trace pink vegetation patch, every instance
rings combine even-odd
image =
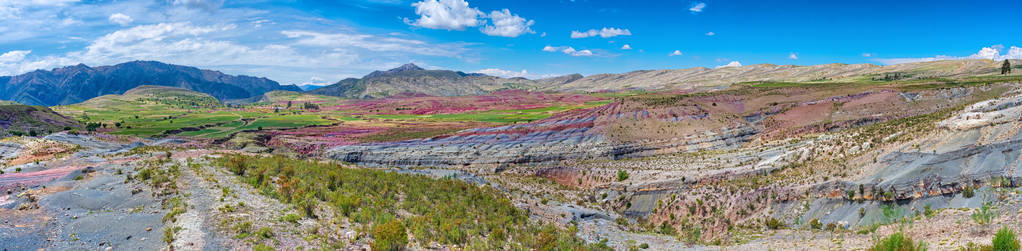
[[[586,102],[603,100],[604,98],[578,94],[549,94],[538,92],[531,92],[519,90],[508,90],[491,93],[487,95],[475,96],[443,97],[415,95],[403,95],[373,100],[355,100],[350,103],[344,104],[324,109],[335,110],[343,110],[360,111],[354,114],[444,114],[494,110],[513,110],[541,108],[559,104],[572,105],[578,105]]]
[[[346,125],[342,125],[323,127],[310,127],[292,130],[272,131],[268,132],[271,138],[267,145],[289,148],[303,155],[308,155],[322,151],[334,146],[349,145],[359,143],[360,139],[387,130],[387,127],[365,127]]]

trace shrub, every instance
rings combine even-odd
[[[992,208],[991,202],[985,203],[978,209],[972,213],[972,217],[975,223],[982,225],[988,225],[992,222],[995,217],[997,213]]]
[[[874,251],[922,251],[927,250],[927,245],[921,241],[917,243],[913,242],[912,237],[905,236],[904,233],[899,232],[891,235],[882,239],[877,243],[869,250]]]
[[[962,193],[964,198],[971,198],[973,197],[975,192],[973,186],[969,185],[968,185],[964,187]]]
[[[811,220],[809,224],[811,229],[821,229],[823,225],[818,219],[815,218]]]
[[[625,180],[629,180],[629,172],[624,170],[617,170],[617,180],[618,182],[622,182]]]
[[[775,229],[780,229],[784,227],[784,224],[779,220],[775,218],[771,217],[772,218],[768,218],[765,222],[765,226],[770,229],[777,230]]]
[[[270,238],[274,236],[272,229],[271,229],[268,227],[263,227],[261,228],[255,232],[255,235],[261,238],[266,239]]]
[[[626,180],[629,178],[629,174],[624,170],[619,170],[617,173],[617,178],[619,182],[622,181]]]
[[[279,219],[283,222],[296,223],[299,221],[301,217],[295,214],[291,213],[288,214],[283,216]]]
[[[271,251],[275,250],[271,247],[264,244],[257,244],[253,246],[252,250],[255,251]]]
[[[404,248],[408,241],[407,233],[403,224],[400,220],[392,220],[379,224],[374,225],[373,232],[374,241],[371,245],[373,250],[399,250]]]
[[[176,226],[172,228],[165,229],[162,240],[167,243],[169,244],[173,242],[175,238],[175,234],[183,228],[179,226]]]
[[[1020,245],[1019,241],[1016,237],[1014,232],[1010,228],[1004,227],[996,233],[992,241],[993,250],[1000,251],[1002,250],[1007,251],[1020,251]]]

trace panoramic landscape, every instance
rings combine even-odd
[[[1022,46],[1022,3],[1013,1],[855,2],[576,1],[388,0],[314,1],[147,0],[128,1],[0,0],[0,113],[0,249],[17,250],[1019,250],[1022,227]]]

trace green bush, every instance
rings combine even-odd
[[[993,250],[998,251],[1020,251],[1020,245],[1019,241],[1016,237],[1014,231],[1006,227],[1004,227],[996,233],[992,241]]]
[[[997,214],[996,210],[993,210],[991,203],[986,202],[978,209],[972,213],[972,217],[975,223],[982,225],[990,225]]]
[[[818,219],[815,218],[811,220],[809,224],[811,229],[821,229],[823,225]]]
[[[779,220],[775,218],[771,217],[765,221],[765,226],[770,229],[776,230],[785,227],[785,225]]]
[[[624,170],[619,170],[617,173],[617,179],[619,182],[622,181],[626,180],[629,178],[629,174]]]
[[[404,224],[399,220],[391,220],[384,223],[374,225],[373,232],[374,241],[371,245],[373,250],[400,250],[404,248],[408,241],[406,230]]]
[[[275,250],[271,247],[264,244],[257,244],[253,246],[252,250],[255,251],[271,251]]]
[[[975,194],[974,187],[970,185],[968,185],[964,187],[962,191],[963,197],[968,198],[972,198],[974,195]]]
[[[917,243],[913,242],[912,238],[905,235],[904,233],[899,232],[891,235],[882,239],[877,243],[869,250],[874,251],[923,251],[927,250],[927,245],[921,241]]]
[[[293,223],[297,223],[300,219],[301,217],[295,214],[291,213],[288,214],[283,216],[279,219],[283,222]]]

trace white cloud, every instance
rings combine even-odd
[[[62,7],[72,3],[76,3],[81,0],[0,0],[0,20],[8,20],[6,19],[15,20],[21,18],[22,12],[27,8],[37,8],[54,10],[57,8],[48,8],[51,7]],[[11,25],[5,22],[4,26]]]
[[[626,44],[622,46],[621,49],[624,50],[630,50],[633,48],[628,44]]]
[[[62,54],[28,58],[29,51],[7,52],[0,56],[0,75],[14,75],[38,69],[46,69],[82,63],[93,66],[115,64],[135,60],[154,60],[169,63],[221,70],[229,73],[269,77],[283,83],[307,83],[310,76],[349,77],[361,72],[366,72],[382,68],[393,62],[406,62],[411,59],[408,55],[459,57],[467,53],[463,43],[434,44],[384,35],[371,35],[352,32],[328,33],[301,31],[283,31],[272,43],[260,45],[239,43],[218,39],[225,33],[237,32],[235,25],[221,25],[201,26],[188,23],[161,23],[150,25],[141,25],[112,32],[95,39],[83,49]],[[337,71],[344,68],[348,73]],[[367,59],[362,55],[373,55]]]
[[[528,72],[524,69],[519,72],[507,70],[504,70],[496,68],[487,68],[489,69],[484,69],[473,72],[476,73],[480,73],[492,76],[504,77],[505,78],[524,77],[528,76]]]
[[[797,53],[791,52],[788,57],[790,59],[794,60],[798,60],[798,56]]]
[[[712,32],[708,32],[704,34],[707,36],[714,36],[715,34],[715,33],[711,31]]]
[[[573,56],[593,56],[593,53],[589,50],[588,49],[582,50],[576,50],[571,47],[569,47],[561,51],[564,53]]]
[[[873,53],[862,53],[861,55],[864,57],[869,57],[873,56]]]
[[[702,2],[697,2],[692,5],[692,7],[688,10],[694,13],[702,12],[703,10],[706,6],[706,4]]]
[[[418,20],[412,21],[406,18],[403,20],[410,25],[432,29],[463,30],[467,27],[476,27],[486,22],[479,18],[485,15],[476,8],[470,8],[468,2],[461,0],[425,0],[411,4],[415,7],[415,13],[420,16]]]
[[[546,37],[547,33],[546,32],[542,32],[544,33],[541,33],[540,37]]]
[[[977,53],[967,56],[962,57],[943,55],[939,55],[931,57],[911,58],[878,58],[873,60],[885,64],[895,64],[919,62],[925,62],[943,60],[981,59],[988,59],[998,61],[1009,59],[1022,59],[1022,48],[1014,46],[1011,46],[1005,54],[1002,54],[1004,47],[1003,45],[993,45],[993,46],[981,48]]]
[[[717,69],[729,67],[739,67],[743,65],[738,61],[732,61],[725,65],[721,65],[714,68]]]
[[[681,56],[683,54],[680,50],[677,50],[673,51],[673,52],[668,55],[670,56]]]
[[[352,33],[323,33],[312,31],[290,30],[280,32],[287,37],[295,39],[295,44],[298,45],[331,48],[358,48],[378,52],[398,52],[422,55],[455,57],[465,50],[456,44],[429,44],[424,41],[364,34]]]
[[[210,11],[214,11],[218,9],[223,5],[224,1],[222,0],[173,0],[173,4],[177,6],[184,6],[188,8],[199,9]]]
[[[18,62],[24,59],[27,54],[31,53],[31,50],[13,50],[0,55],[0,64],[5,63],[11,63]]]
[[[609,28],[605,27],[599,30],[593,29],[584,32],[576,31],[572,31],[570,37],[573,38],[583,38],[599,36],[603,38],[607,38],[617,36],[628,36],[632,35],[628,29],[612,28],[614,27]]]
[[[133,22],[134,21],[130,16],[120,13],[116,13],[111,15],[110,15],[108,19],[111,22],[116,23],[123,26],[127,25]]]
[[[577,50],[572,47],[568,46],[558,46],[556,47],[548,45],[543,48],[543,51],[548,52],[561,52],[568,55],[575,56],[593,56],[595,55],[592,51],[587,49],[581,50]]]
[[[525,33],[536,33],[529,28],[535,22],[532,20],[527,20],[517,15],[511,14],[508,9],[504,9],[501,11],[492,11],[488,17],[492,20],[493,25],[487,25],[481,29],[482,33],[492,36],[515,37]]]

